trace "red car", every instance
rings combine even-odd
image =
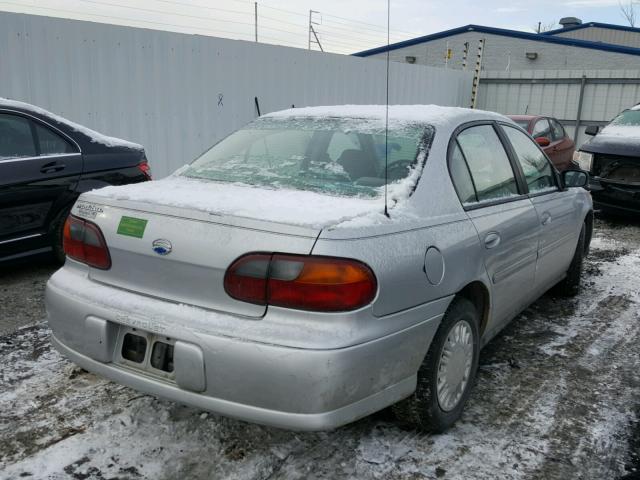
[[[572,162],[575,145],[574,141],[568,137],[563,127],[557,119],[549,117],[530,115],[510,115],[508,116],[529,133],[540,146],[550,159],[559,172],[574,166]]]

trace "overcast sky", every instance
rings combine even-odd
[[[0,10],[80,19],[250,40],[254,39],[254,2],[246,0],[0,0]],[[563,16],[575,16],[587,21],[627,24],[620,12],[618,0],[515,0],[509,1],[483,0],[391,0],[391,28],[392,42],[440,31],[472,23],[490,26],[530,31],[541,21],[543,25],[556,24]],[[385,0],[258,0],[258,37],[260,41],[307,48],[309,9],[319,11],[313,18],[320,41],[327,51],[349,53],[386,44],[387,5]],[[636,8],[640,17],[640,4]]]

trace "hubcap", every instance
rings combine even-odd
[[[466,320],[460,320],[450,330],[442,350],[437,369],[437,397],[440,407],[445,411],[452,411],[458,404],[467,386],[473,361],[474,349],[472,328]]]

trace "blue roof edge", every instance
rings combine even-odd
[[[365,57],[398,49],[471,31],[523,39],[591,49],[621,53],[640,56],[640,48],[627,47],[618,45],[562,37],[558,37],[551,35],[545,35],[478,25],[471,24],[468,25],[444,31],[395,43],[388,46],[384,46],[354,53],[351,55],[361,57]]]
[[[546,36],[555,35],[560,33],[578,30],[591,27],[595,27],[599,28],[640,33],[640,28],[628,26],[619,25],[596,22],[588,22],[582,24],[570,27],[556,29],[541,33],[541,34]]]

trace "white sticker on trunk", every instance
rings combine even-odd
[[[77,209],[75,213],[76,216],[89,219],[95,219],[97,215],[103,213],[103,208],[99,206],[92,203],[86,202],[78,202],[76,205]]]

